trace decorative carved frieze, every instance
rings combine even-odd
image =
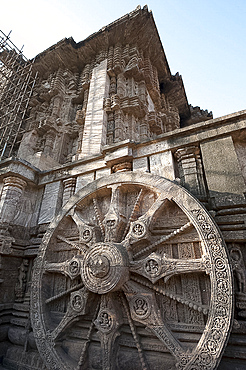
[[[169,99],[164,93],[160,94],[160,90],[157,70],[153,65],[149,58],[145,58],[135,45],[126,45],[123,51],[120,46],[110,47],[108,54],[108,72],[110,76],[110,81],[109,96],[105,97],[104,108],[108,115],[108,120],[107,143],[117,142],[129,137],[134,141],[152,137],[175,129],[180,127],[180,120],[178,108]],[[124,121],[125,133],[121,132],[117,120],[121,115],[121,125]],[[111,112],[116,112],[113,119]]]
[[[41,168],[45,167],[48,168],[56,163],[64,163],[76,159],[81,151],[84,129],[84,125],[88,98],[90,79],[94,63],[85,65],[84,69],[81,74],[73,73],[69,70],[59,68],[57,72],[53,72],[47,79],[42,81],[36,86],[34,96],[30,102],[31,107],[29,124],[29,128],[35,131],[35,141],[32,142],[33,146],[29,148],[31,143],[26,140],[25,145],[21,145],[19,151],[19,156],[26,156],[28,161]],[[39,156],[44,164],[38,163],[36,156]]]

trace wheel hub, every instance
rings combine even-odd
[[[108,259],[108,258],[103,255],[97,255],[94,260],[92,258],[87,261],[87,265],[89,273],[95,277],[98,278],[104,278],[108,273],[110,269],[110,263]]]
[[[85,256],[81,271],[81,277],[86,288],[91,291],[100,294],[104,294],[112,291],[119,290],[129,277],[129,263],[127,253],[121,244],[100,242],[94,245],[94,247],[88,250]]]

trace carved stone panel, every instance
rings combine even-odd
[[[32,287],[31,316],[34,334],[39,352],[49,369],[132,369],[160,369],[164,366],[169,369],[196,370],[215,369],[218,365],[230,331],[233,307],[232,290],[232,277],[225,245],[212,218],[199,202],[183,188],[172,182],[154,175],[125,172],[101,178],[81,189],[54,220],[45,235],[35,264]]]

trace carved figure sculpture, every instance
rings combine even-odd
[[[17,300],[22,300],[24,296],[26,290],[27,276],[28,267],[29,263],[28,259],[23,259],[22,263],[19,268],[19,272],[18,281],[16,284],[15,289],[15,294],[17,298]]]
[[[246,292],[246,285],[245,272],[243,258],[242,253],[240,249],[234,245],[230,251],[230,256],[233,270],[235,278],[237,282],[238,287],[238,291],[245,294]]]

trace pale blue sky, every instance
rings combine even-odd
[[[147,5],[153,12],[154,17],[172,74],[178,72],[182,75],[189,103],[195,106],[197,105],[204,109],[212,110],[215,117],[226,115],[246,108],[246,73],[245,68],[246,62],[246,0],[148,0]],[[137,5],[146,5],[137,1],[123,0],[42,0],[38,1],[30,0],[0,0],[1,5],[1,14],[0,29],[6,33],[12,30],[11,39],[18,47],[24,46],[24,55],[31,58],[65,37],[73,37],[78,42],[125,14],[135,9]]]

